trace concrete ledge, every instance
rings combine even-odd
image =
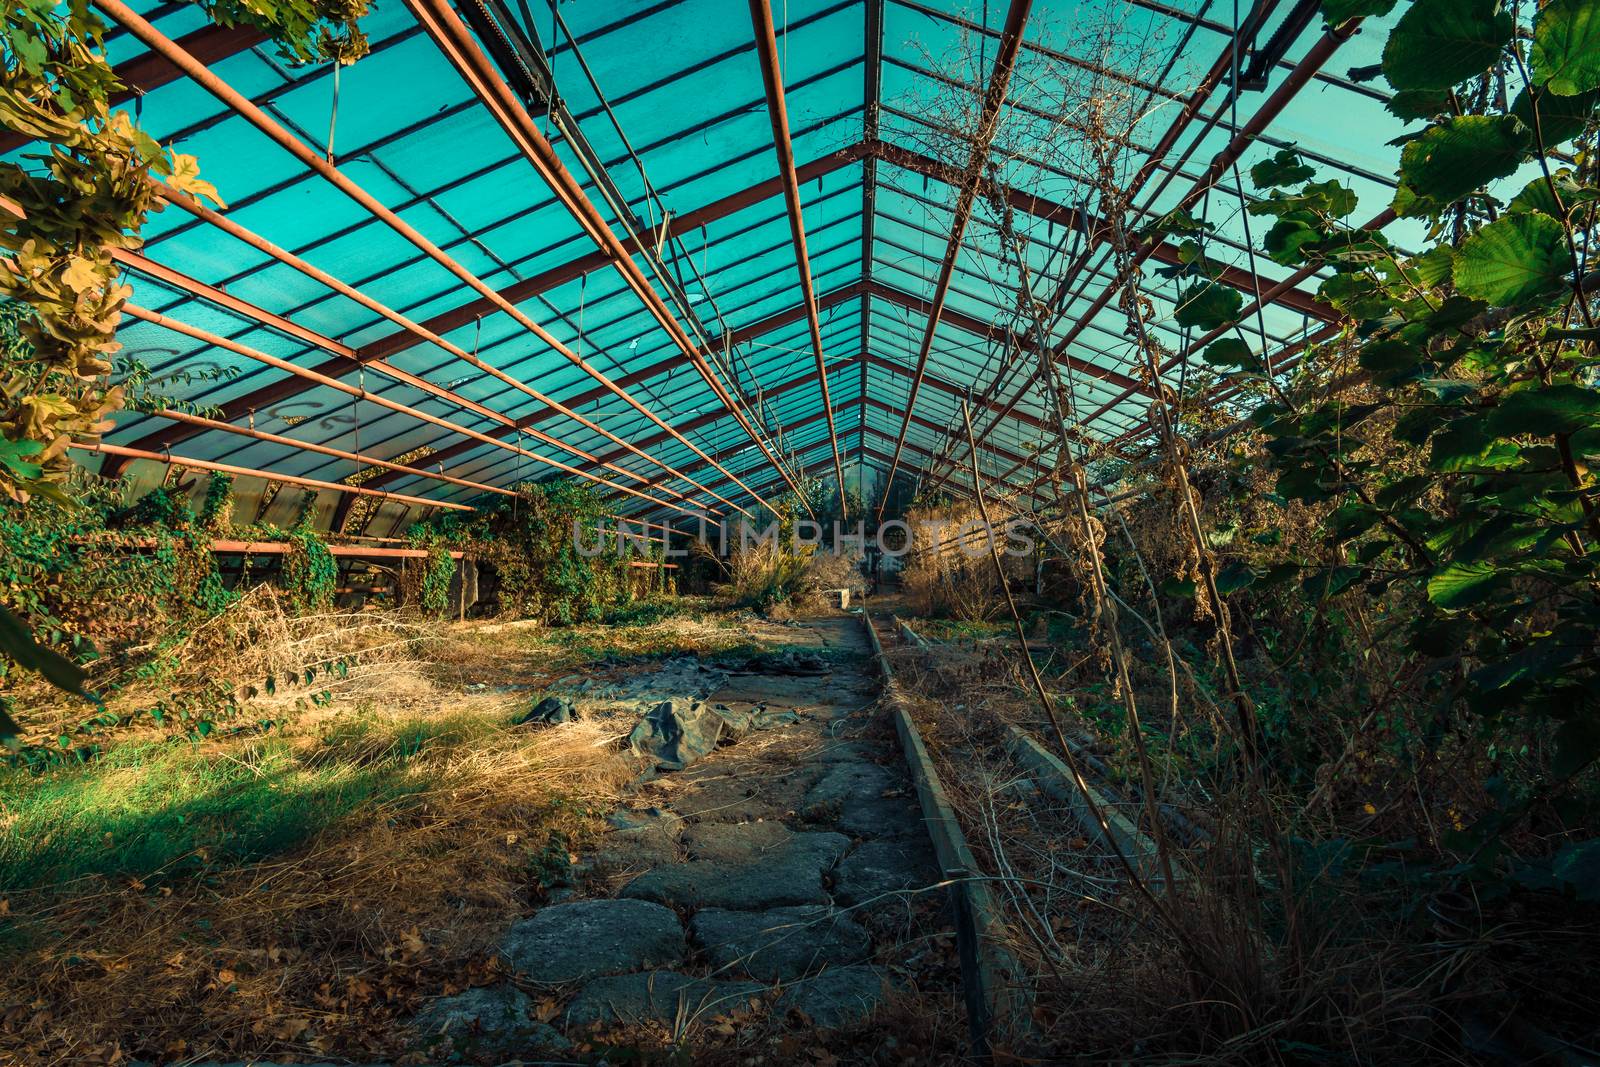
[[[1155,842],[1115,808],[1111,800],[1091,784],[1086,783],[1106,821],[1105,828],[1094,818],[1089,805],[1066,764],[1023,730],[1012,724],[1006,724],[1006,747],[1018,764],[1034,775],[1036,786],[1052,798],[1066,804],[1085,834],[1092,838],[1105,842],[1109,830],[1110,840],[1127,858],[1136,871],[1148,881],[1160,881],[1162,877]]]
[[[949,892],[954,914],[972,1042],[977,1057],[990,1058],[991,1035],[1004,1035],[1011,1043],[1024,1044],[1031,1029],[1031,998],[1028,980],[1019,961],[1006,946],[1000,908],[989,883],[973,880],[982,876],[934,765],[912,717],[898,693],[897,685],[870,616],[863,612],[863,621],[884,678],[892,715],[943,878],[952,882]]]
[[[927,651],[931,647],[928,641],[911,628],[906,622],[896,615],[893,620],[902,638],[907,641],[921,651]]]

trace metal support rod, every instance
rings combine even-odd
[[[775,28],[768,0],[749,0],[757,53],[764,83],[774,147],[778,160],[800,284],[802,303],[805,307],[823,407],[832,449],[842,518],[848,518],[844,478],[806,240],[801,196],[796,172]]]
[[[365,496],[425,507],[464,511],[474,511],[471,506],[333,482],[281,474],[161,452],[154,452],[103,443],[73,442],[71,449],[152,461],[242,476],[258,477],[271,481],[311,488]]]
[[[1021,46],[1024,29],[1031,7],[1031,0],[1011,0],[1001,41],[998,47],[994,66],[973,136],[967,164],[959,190],[950,236],[937,281],[900,432],[895,446],[885,484],[892,483],[941,316],[966,228],[971,216],[984,165],[999,125],[1000,111],[1008,92],[1010,79]],[[881,520],[886,494],[877,511]]]

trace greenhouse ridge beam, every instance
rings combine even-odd
[[[475,42],[464,23],[443,0],[406,0],[408,7],[471,90],[591,239],[608,254],[612,265],[707,384],[776,469],[783,472],[783,466],[702,357],[569,172],[523,106]],[[679,438],[714,468],[709,456],[685,438]],[[761,494],[750,495],[771,511],[773,507]],[[749,492],[748,487],[735,478],[735,484]]]
[[[883,24],[884,0],[863,0],[865,55],[863,78],[863,131],[865,144],[878,146],[880,137],[880,105],[882,90]],[[861,281],[864,287],[872,281],[872,270],[876,214],[877,160],[874,152],[864,163],[862,186]],[[868,388],[866,356],[871,337],[869,297],[864,290],[860,303],[860,345],[861,365],[859,386],[861,403],[857,423],[861,432],[857,447],[864,447],[864,431],[867,419],[865,400]]]
[[[93,0],[97,6],[145,44],[181,68],[191,80],[233,110],[313,172],[333,186],[479,294],[552,349],[655,424],[676,434],[667,422],[581,358],[514,305],[500,297],[498,293],[288,131],[119,0]],[[684,444],[704,458],[697,446],[680,436]]]
[[[833,455],[841,513],[848,513],[844,478],[806,240],[802,204],[795,165],[775,30],[768,0],[748,0],[765,89],[774,148],[777,155],[799,279],[817,369],[818,381]]]
[[[999,124],[1000,112],[1008,91],[1011,74],[1021,45],[1025,24],[1031,9],[1031,0],[1011,0],[1006,19],[1004,33],[996,54],[995,63],[974,133],[968,162],[959,191],[951,232],[936,284],[904,418],[885,482],[891,485],[904,442],[950,285],[965,229],[972,212],[983,167],[989,157],[989,149]],[[884,505],[880,503],[877,516],[881,519]]]

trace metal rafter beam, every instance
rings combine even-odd
[[[797,321],[804,316],[804,307],[797,306],[746,326],[732,335],[735,345]],[[639,384],[682,364],[676,358],[653,363],[618,380],[627,384]],[[818,307],[824,309],[845,301],[859,292],[858,287],[853,284],[818,297]],[[688,432],[726,417],[724,411],[715,411],[693,417],[682,424],[681,429]],[[452,459],[475,446],[464,442],[441,450],[431,458],[445,460]],[[631,443],[635,448],[650,449],[666,440],[669,435],[658,432]],[[592,390],[569,401],[575,407],[598,399],[603,395]],[[517,426],[526,428],[545,416],[547,412],[536,412],[516,420]],[[613,462],[622,457],[620,452],[612,452],[598,458],[602,461]],[[514,431],[490,431],[498,436]],[[381,475],[372,480],[376,483],[385,477]],[[772,390],[766,390],[767,395],[772,395]]]
[[[670,430],[666,422],[599,371],[593,368],[517,307],[502,298],[477,275],[468,270],[317,153],[120,0],[94,0],[98,7],[149,47],[169,60],[196,84],[230,108],[307,168],[311,170],[477,293],[495,302],[498,309],[657,425]],[[682,439],[692,450],[699,451],[686,439]]]
[[[847,511],[844,478],[809,259],[806,244],[803,208],[794,159],[776,32],[768,0],[749,0],[757,54],[764,84],[774,147],[777,157],[799,278],[802,302],[805,308],[830,440],[832,445],[841,512]]]
[[[276,329],[333,356],[314,372],[337,379],[354,367],[370,367],[381,374],[513,429],[516,424],[504,415],[379,359],[360,360],[358,351],[282,316],[276,315],[214,286],[209,286],[137,253],[117,250],[113,256],[127,266],[200,299],[217,304],[253,322]],[[375,300],[182,195],[168,192],[165,199],[212,221],[214,225],[394,321],[457,358],[623,446],[624,451],[631,452],[677,475],[699,488],[698,483],[537,390],[500,371]],[[179,427],[164,427],[133,442],[133,448],[167,448],[206,429],[198,424],[187,423]],[[528,429],[528,435],[594,463],[596,457],[540,431]],[[113,478],[126,466],[126,460],[109,456],[102,473]],[[223,422],[243,417],[255,408],[239,413],[236,406],[223,408]],[[287,378],[301,389],[313,388],[317,380],[292,375]],[[625,470],[604,464],[615,472],[642,482],[646,480]],[[325,374],[323,367],[335,368],[340,374]],[[21,210],[1,199],[0,206]],[[720,503],[732,503],[711,493]]]
[[[407,5],[446,58],[579,225],[608,256],[611,263],[720,401],[724,404],[777,471],[783,472],[783,465],[751,423],[650,284],[559,157],[534,120],[475,41],[466,26],[444,0],[407,0]],[[760,504],[771,507],[763,497],[751,493]]]
[[[481,444],[486,444],[517,453],[529,459],[584,479],[612,485],[587,471],[509,443],[481,432],[337,380],[319,376],[313,371],[190,324],[132,304],[125,304],[122,312],[137,318],[314,382],[346,394],[356,401],[365,401],[399,414],[407,415],[445,430],[466,436]],[[618,487],[624,492],[655,505],[685,512],[691,510],[678,503],[658,500],[630,487]],[[124,448],[105,453],[111,455],[131,456],[144,450]]]
[[[428,341],[495,311],[498,302],[481,297],[429,318],[412,329],[401,322],[401,329],[356,348],[353,359],[335,358],[315,366],[316,372],[332,377],[342,377],[355,372],[360,364],[381,360]],[[652,241],[659,235],[690,230],[727,216],[777,194],[779,182],[775,178],[673,219],[665,228],[657,226],[646,239]],[[605,266],[610,260],[598,250],[501,289],[498,295],[511,303],[519,303]],[[224,418],[235,421],[296,396],[308,387],[292,377],[270,382],[220,405]],[[799,168],[802,180],[830,173],[864,157],[867,147],[859,143]],[[225,217],[196,206],[188,198],[170,197],[173,202],[258,248],[269,248],[262,239]],[[627,389],[680,364],[678,358],[664,360],[616,379],[618,386]],[[328,285],[324,275],[291,254],[272,247],[268,255]],[[599,385],[573,398],[565,407],[570,410],[604,397],[610,390]],[[174,428],[159,441],[141,438],[140,448],[185,440],[196,431]],[[567,414],[560,404],[519,421],[524,427],[542,419]],[[370,307],[374,306],[347,286],[338,290]],[[597,427],[590,427],[616,441],[615,436]]]
[[[475,509],[467,505],[375,490],[364,486],[355,486],[321,480],[281,474],[167,453],[157,453],[104,443],[93,444],[76,442],[68,446],[73,450],[166,463],[196,469],[252,477],[319,490],[328,490],[432,508],[471,511]]]
[[[939,310],[939,321],[960,330],[1002,345],[1011,345],[1022,351],[1037,354],[1038,347],[1032,338],[995,323],[988,322],[947,307]],[[1100,366],[1058,352],[1055,360],[1072,372],[1105,381],[1120,388],[1148,393],[1147,387],[1133,378],[1114,369]],[[868,293],[933,320],[936,309],[932,302],[912,295],[881,282],[874,281],[868,285]],[[925,366],[931,341],[924,341],[920,362]]]

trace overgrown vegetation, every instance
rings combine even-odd
[[[835,521],[842,531],[852,527],[839,517],[839,492],[818,479],[801,482],[801,492],[772,501],[777,513],[736,524],[723,543],[696,543],[692,549],[721,576],[711,587],[721,601],[734,608],[748,608],[766,613],[816,603],[822,590],[847,588],[859,593],[863,588],[860,546],[832,543]],[[864,506],[860,496],[849,490],[844,501],[855,522],[861,522]]]
[[[505,617],[537,619],[561,625],[598,621],[610,607],[625,602],[631,595],[628,561],[613,540],[600,535],[607,515],[599,494],[590,483],[564,480],[521,483],[518,497],[480,500],[474,513],[447,512],[418,525],[411,534],[413,544],[429,547],[430,557],[415,577],[419,596],[427,610],[443,609],[449,580],[439,552],[460,551],[493,569],[493,590],[485,597],[494,613]],[[659,563],[659,554],[635,551],[631,558]]]
[[[1123,320],[1128,360],[1147,384],[1185,366],[1182,390],[1150,391],[1147,421],[1115,460],[1088,429],[1096,406],[1044,357],[1038,371],[1052,426],[1033,461],[1053,583],[1032,639],[1050,638],[1043,709],[1024,670],[978,702],[1055,737],[1083,732],[1124,787],[1202,817],[1219,835],[1186,858],[1167,830],[1162,849],[1194,872],[1184,891],[1132,893],[1135,908],[1162,933],[1138,950],[1187,976],[1139,1003],[1097,997],[1106,1016],[1129,1024],[1062,1047],[1118,1057],[1135,1047],[1249,1062],[1339,1057],[1355,1062],[1484,1054],[1484,1026],[1513,1029],[1512,1047],[1547,1050],[1593,1039],[1583,991],[1599,924],[1597,805],[1600,529],[1592,464],[1600,449],[1594,250],[1600,7],[1583,0],[1514,7],[1417,1],[1400,18],[1383,54],[1393,113],[1417,125],[1398,148],[1395,214],[1422,222],[1425,243],[1402,251],[1376,227],[1356,224],[1357,197],[1290,146],[1233,175],[1257,192],[1241,199],[1260,260],[1327,272],[1318,295],[1348,318],[1324,340],[1283,353],[1262,349],[1250,295],[1223,279],[1219,189],[1134,233],[1139,163],[1122,136],[1140,105],[1138,91],[1117,79],[1036,60],[1022,74],[1052,102],[1012,124],[998,144],[1085,174],[1113,282],[1107,299]],[[1174,241],[1177,349],[1159,340],[1139,267],[1154,241]],[[1049,352],[1057,277],[1014,255],[1022,327]],[[970,443],[957,433],[950,444],[951,481],[967,494],[1005,492],[962,468]],[[1106,65],[1130,70],[1128,31],[1110,23],[1098,35]],[[999,197],[989,219],[1003,250],[1021,247]],[[1327,3],[1331,26],[1393,5]],[[1121,964],[1100,974],[1122,990],[1156,975]],[[1016,663],[1016,637],[980,642],[987,655]],[[947,122],[959,158],[974,122]],[[1084,1004],[1081,981],[1060,969],[1064,994]],[[1066,969],[1068,960],[1046,942],[1040,966]],[[1163,823],[1138,803],[1129,810],[1160,836]],[[940,612],[970,617],[962,602],[973,597],[939,601]]]

